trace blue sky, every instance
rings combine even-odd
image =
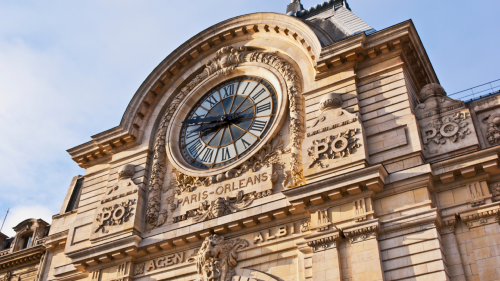
[[[234,16],[256,12],[273,12],[284,13],[289,0],[268,0],[156,1],[102,0],[70,1],[0,0],[0,177],[0,219],[8,208],[12,208],[2,232],[12,236],[12,227],[28,217],[42,218],[50,222],[51,216],[59,211],[72,176],[85,173],[70,158],[65,150],[90,140],[90,136],[118,125],[128,103],[144,79],[167,55],[184,42],[207,27]],[[462,1],[348,0],[353,12],[376,29],[380,30],[409,19],[413,20],[440,81],[449,94],[500,78],[498,68],[500,64],[498,27],[499,23],[500,0],[485,0],[478,2]],[[307,8],[320,2],[312,0],[302,0],[303,5]]]

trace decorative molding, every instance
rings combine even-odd
[[[340,236],[338,235],[332,235],[326,237],[310,241],[307,242],[307,245],[312,248],[313,252],[317,252],[326,250],[331,248],[335,248],[340,240]]]
[[[465,103],[462,101],[457,101],[456,103],[446,107],[442,107],[420,115],[417,115],[417,120],[420,120],[445,113],[446,112],[461,108],[465,108]],[[425,103],[422,103],[417,106],[419,109],[423,109],[426,107]]]
[[[343,231],[344,235],[348,238],[350,243],[362,242],[370,238],[376,237],[379,230],[379,226],[377,225],[372,225],[374,226],[370,226],[361,228],[351,231]]]
[[[351,124],[358,121],[358,119],[356,118],[352,118],[352,119],[344,121],[340,123],[334,124],[327,127],[325,127],[309,133],[307,133],[307,137],[310,137],[321,133],[327,131],[331,130],[344,126]],[[321,117],[323,118],[317,120],[317,122],[311,127],[314,127],[318,125],[320,123],[325,121],[326,120],[326,116]]]
[[[466,223],[469,229],[474,227],[483,225],[489,223],[488,219],[494,217],[496,222],[497,220],[498,222],[499,210],[500,209],[491,209],[493,210],[481,211],[476,212],[478,213],[467,215],[468,214],[462,215],[461,213],[460,217],[462,221]],[[474,224],[479,221],[479,224]]]
[[[285,80],[287,87],[290,111],[290,149],[291,153],[290,164],[290,171],[285,172],[285,179],[283,182],[284,187],[290,188],[303,185],[305,182],[301,165],[301,146],[303,131],[303,98],[301,95],[301,90],[300,79],[297,73],[287,61],[279,57],[277,53],[259,52],[250,52],[244,47],[237,49],[230,47],[224,47],[218,51],[213,59],[208,63],[203,71],[199,74],[183,88],[179,92],[167,108],[163,117],[159,125],[154,146],[154,150],[152,170],[148,188],[148,201],[146,209],[146,220],[150,229],[158,227],[162,225],[167,221],[168,209],[162,208],[161,203],[163,184],[167,166],[166,147],[166,133],[175,112],[178,108],[183,100],[191,90],[211,75],[227,74],[235,68],[239,63],[246,62],[259,62],[269,65],[274,68],[282,75]]]
[[[130,199],[126,201],[119,204],[114,204],[113,206],[107,207],[102,208],[102,213],[97,214],[96,221],[99,223],[98,226],[94,232],[96,233],[102,230],[103,233],[108,233],[109,231],[106,227],[117,225],[121,225],[125,222],[128,221],[129,217],[133,215],[132,211],[135,209],[131,207],[136,204],[137,199]]]
[[[138,192],[138,189],[134,189],[136,190],[129,191],[125,193],[120,194],[107,199],[101,200],[101,204],[102,204],[119,199],[120,198],[133,194]],[[111,190],[113,190],[112,188]]]
[[[230,240],[225,240],[224,237],[214,234],[205,238],[203,243],[197,253],[196,264],[196,269],[201,281],[226,281],[231,280],[235,273],[234,267],[238,264],[238,258],[237,251],[246,248],[249,244],[246,240],[238,238]]]

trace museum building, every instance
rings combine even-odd
[[[38,238],[32,266],[37,274],[16,280],[12,279],[12,266],[21,266],[8,258],[35,248],[22,246],[23,233],[19,232],[20,249],[10,246],[0,253],[0,280],[95,281],[257,281],[462,280],[500,280],[500,171],[498,164],[500,137],[500,93],[467,102],[449,98],[441,85],[411,19],[377,31],[353,13],[346,0],[330,0],[306,9],[296,0],[286,6],[286,14],[256,13],[231,18],[208,28],[188,40],[164,59],[150,74],[130,101],[119,126],[93,136],[91,141],[68,150],[72,158],[87,174],[73,178],[59,214],[54,215],[50,227],[43,221],[30,220],[30,234],[39,226],[48,232]]]

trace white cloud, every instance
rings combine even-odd
[[[5,223],[1,232],[10,237],[15,235],[13,228],[23,221],[30,218],[38,219],[42,219],[50,224],[51,223],[52,211],[47,206],[37,205],[18,205],[10,209],[9,213],[6,218]],[[1,221],[3,221],[5,216],[6,212],[0,212]]]

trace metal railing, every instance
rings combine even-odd
[[[500,79],[498,79],[493,81],[477,86],[449,95],[448,96],[456,100],[461,100],[465,102],[469,102],[475,100],[494,94],[499,93],[500,91]]]

